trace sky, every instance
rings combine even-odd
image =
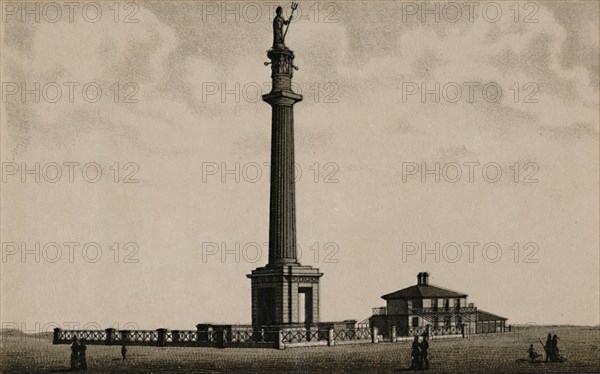
[[[301,263],[321,269],[321,320],[366,319],[372,308],[385,305],[380,296],[415,284],[417,272],[429,271],[431,284],[464,292],[478,308],[509,318],[509,323],[599,325],[598,77],[598,2],[475,2],[474,8],[448,6],[442,2],[301,2],[285,42],[295,53],[294,89],[305,98],[294,107],[295,126],[297,234]],[[2,97],[0,105],[2,174],[0,319],[3,325],[33,331],[51,326],[99,328],[120,327],[191,329],[200,322],[250,323],[250,281],[245,275],[267,262],[271,108],[259,98],[269,91],[270,68],[264,65],[272,40],[271,25],[275,3],[169,2],[102,3],[100,9],[80,4],[70,13],[67,3],[55,3],[60,8],[27,8],[2,3],[0,66]]]

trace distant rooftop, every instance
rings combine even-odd
[[[414,285],[392,293],[386,294],[381,297],[386,300],[395,299],[406,299],[429,298],[462,298],[467,297],[467,295],[432,285]]]
[[[436,286],[430,285],[428,281],[429,275],[426,271],[418,274],[418,284],[382,296],[383,300],[404,299],[433,298],[463,298],[467,297],[467,294],[461,293]]]
[[[477,312],[477,320],[481,322],[486,321],[492,321],[507,320],[507,318],[491,313],[478,309]]]

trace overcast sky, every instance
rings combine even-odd
[[[294,83],[305,99],[295,106],[296,161],[301,174],[297,183],[297,236],[303,263],[321,269],[321,321],[368,318],[372,307],[385,305],[380,296],[414,284],[418,272],[429,271],[432,284],[464,292],[481,309],[507,317],[511,323],[598,324],[599,281],[598,202],[598,2],[499,2],[491,6],[477,2],[474,9],[445,8],[443,3],[428,3],[433,13],[420,13],[424,4],[384,2],[302,3],[285,42],[296,53]],[[142,328],[193,328],[199,322],[251,322],[249,271],[267,262],[269,178],[271,108],[257,98],[268,90],[271,69],[263,64],[272,42],[273,3],[232,3],[226,12],[222,3],[163,2],[113,8],[103,2],[101,16],[92,9],[76,8],[70,20],[65,3],[59,17],[53,9],[40,9],[40,23],[3,3],[1,58],[2,102],[2,252],[1,321],[5,323],[47,324],[94,323],[103,327],[130,322]],[[39,82],[39,104],[32,93],[21,96],[23,87],[34,90]],[[39,184],[22,168],[34,169],[39,162]],[[210,243],[223,243],[225,262]],[[422,168],[435,169],[437,163],[440,176],[422,173]],[[258,259],[252,243],[261,243],[263,256]],[[53,242],[60,243],[63,257],[57,257]],[[68,242],[78,243],[70,260]],[[235,258],[236,242],[241,246],[239,263]],[[97,86],[103,91],[96,103],[94,98]],[[410,243],[423,243],[418,253]],[[57,100],[56,85],[63,91]]]

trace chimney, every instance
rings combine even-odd
[[[421,271],[419,274],[418,272],[417,278],[418,280],[417,285],[422,285],[422,280],[423,274]]]
[[[429,274],[427,272],[423,272],[422,275],[422,285],[427,286],[429,285],[428,280]]]

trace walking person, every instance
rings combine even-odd
[[[78,357],[79,361],[79,365],[78,369],[81,370],[86,371],[87,369],[87,365],[86,354],[87,346],[86,346],[84,341],[82,340],[80,345],[79,348],[79,355]]]
[[[125,344],[123,344],[121,348],[121,350],[122,360],[126,360],[127,349]]]
[[[419,369],[422,370],[429,370],[428,351],[429,345],[428,341],[427,336],[428,335],[424,334],[423,339],[419,346],[420,350],[420,362]]]
[[[71,347],[70,366],[71,370],[76,370],[78,366],[79,349],[79,345],[78,338],[75,336],[73,339],[73,344],[72,342]]]
[[[411,364],[410,369],[418,369],[420,361],[420,354],[418,336],[415,336],[412,344],[411,355]]]

